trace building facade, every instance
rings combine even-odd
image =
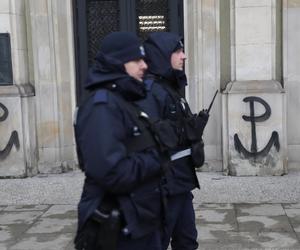
[[[300,24],[298,20],[300,13],[300,0],[194,0],[172,1],[142,0],[114,1],[88,0],[84,1],[68,0],[0,0],[0,177],[21,177],[30,176],[40,173],[58,173],[77,168],[73,130],[73,113],[77,103],[84,95],[82,84],[90,58],[92,58],[91,39],[99,37],[112,30],[128,30],[135,31],[142,37],[152,30],[168,30],[183,33],[187,57],[186,68],[189,84],[186,89],[186,96],[195,112],[208,106],[216,90],[220,91],[211,110],[209,123],[205,131],[206,164],[203,169],[209,171],[221,171],[233,175],[279,175],[287,173],[288,169],[300,169],[300,133],[297,112],[300,106],[300,74],[298,68],[300,64]],[[103,34],[96,35],[97,29],[88,30],[91,16],[100,22],[99,27],[109,27]],[[159,8],[155,4],[165,4],[165,8]],[[183,29],[180,25],[181,12],[183,19]]]

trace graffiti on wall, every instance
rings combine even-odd
[[[0,160],[4,160],[9,154],[10,153],[13,146],[15,145],[16,149],[19,150],[20,146],[19,138],[18,136],[18,132],[14,130],[11,134],[8,142],[2,151],[1,149],[0,152]],[[0,117],[0,122],[2,122],[6,120],[9,114],[9,112],[6,106],[1,103],[0,104],[0,111],[2,114]],[[1,111],[2,109],[2,113]]]
[[[234,141],[235,149],[246,158],[255,158],[259,156],[264,157],[268,154],[273,145],[275,146],[277,152],[279,152],[280,146],[279,140],[279,136],[277,131],[273,131],[268,143],[261,151],[257,151],[257,143],[256,126],[256,122],[263,122],[269,119],[271,115],[271,107],[266,101],[259,97],[254,96],[250,96],[243,99],[244,102],[249,102],[250,108],[250,116],[243,115],[242,117],[244,121],[251,123],[251,149],[249,150],[246,149],[241,142],[237,134],[234,135]],[[265,112],[261,115],[255,117],[255,113],[254,104],[255,102],[260,103],[265,108]]]

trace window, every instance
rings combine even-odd
[[[9,85],[13,83],[12,68],[11,54],[10,37],[8,33],[0,33],[0,85]]]

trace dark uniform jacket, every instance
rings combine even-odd
[[[85,180],[82,195],[78,207],[78,231],[82,230],[84,225],[90,217],[95,209],[101,207],[104,197],[117,202],[125,219],[124,232],[130,233],[132,238],[138,238],[160,227],[161,214],[160,191],[159,186],[161,170],[159,153],[152,147],[141,151],[129,152],[127,142],[130,138],[146,133],[145,128],[138,127],[135,120],[124,104],[144,97],[145,92],[143,84],[139,83],[125,73],[123,66],[110,65],[101,55],[97,57],[97,62],[90,72],[86,87],[92,92],[89,96],[79,107],[75,127],[75,133],[79,157],[85,172]]]
[[[137,102],[140,107],[151,117],[154,119],[168,119],[172,121],[179,138],[179,143],[176,149],[169,152],[172,154],[190,147],[191,144],[185,137],[182,125],[181,120],[192,115],[191,111],[184,97],[181,93],[183,87],[187,84],[185,75],[183,71],[179,71],[173,70],[170,61],[171,55],[180,40],[180,37],[171,33],[158,33],[160,32],[151,34],[144,44],[146,52],[149,75],[145,81],[146,86],[148,93],[146,98]],[[185,193],[199,186],[193,162],[190,156],[185,157],[172,162],[172,166],[167,175],[167,188],[170,195]]]

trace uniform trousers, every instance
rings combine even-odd
[[[118,245],[117,250],[162,250],[161,239],[161,231],[157,230],[143,237],[136,239],[131,239],[121,234],[118,241]]]
[[[165,226],[162,235],[162,244],[163,250],[167,249],[171,239],[171,244],[172,250],[193,250],[198,249],[197,235],[197,231],[195,221],[195,214],[192,201],[193,201],[193,196],[191,192],[186,192],[186,193],[170,196],[168,199],[168,206]]]

